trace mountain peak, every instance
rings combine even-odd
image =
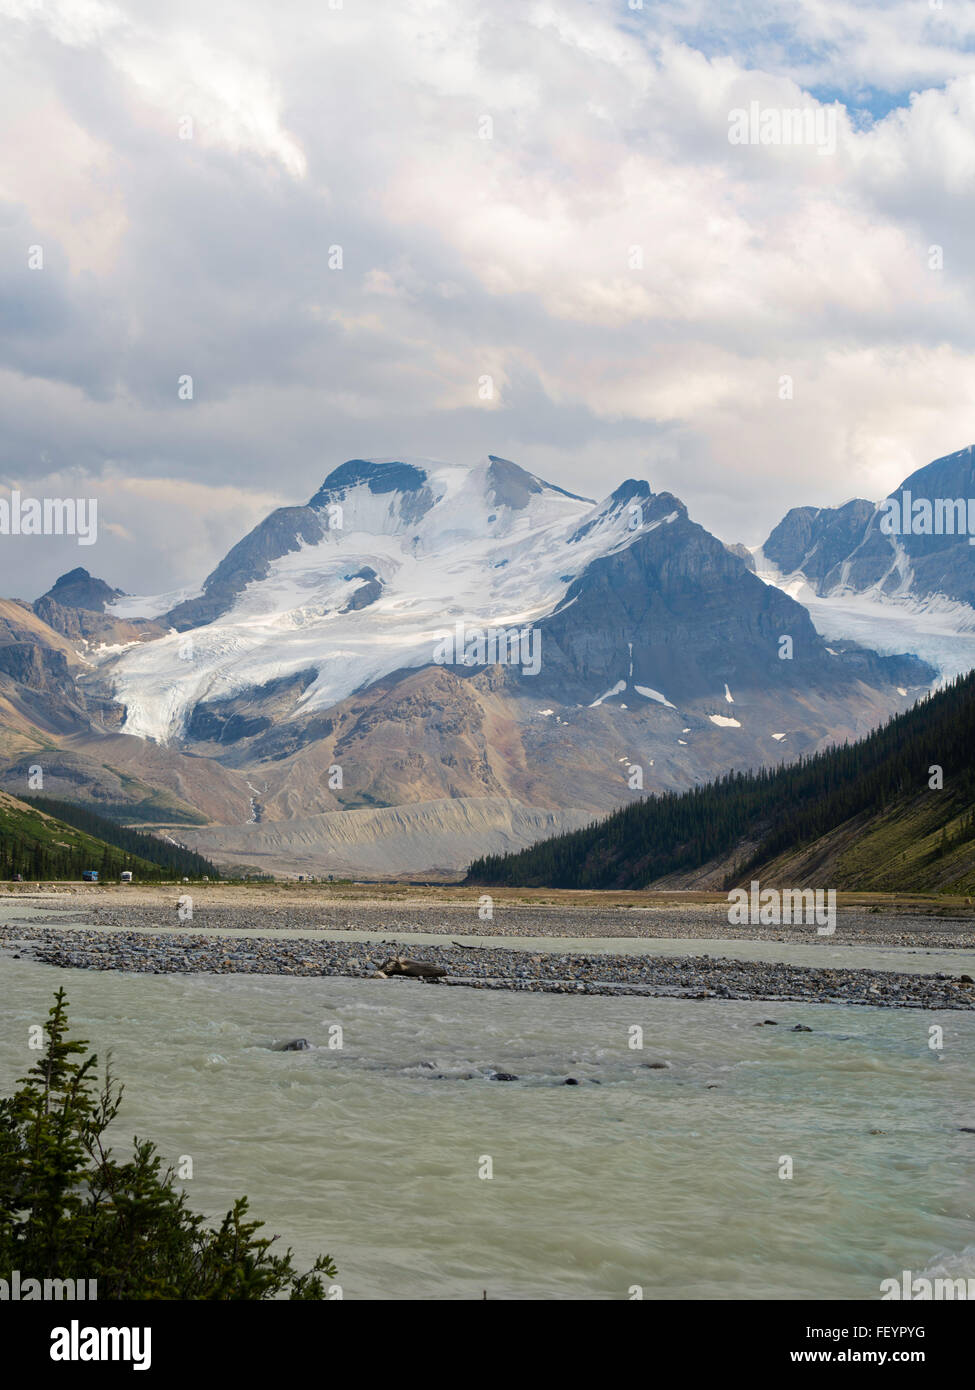
[[[51,592],[52,592],[63,586],[71,585],[78,582],[88,582],[91,578],[90,573],[82,567],[77,567],[59,577],[56,581]]]
[[[411,463],[390,459],[352,459],[338,466],[327,476],[318,492],[310,499],[309,506],[317,509],[334,500],[337,494],[345,492],[355,487],[364,485],[375,495],[394,493],[415,493],[420,491],[428,481],[427,471]]]
[[[761,550],[781,579],[803,578],[819,597],[838,597],[856,594],[878,601],[964,604],[975,609],[975,568],[968,519],[975,490],[975,447],[968,446],[915,470],[887,496],[902,504],[910,515],[893,536],[884,529],[885,507],[856,498],[836,508],[794,507],[772,531]],[[967,628],[971,627],[971,615],[958,615]]]
[[[519,510],[527,506],[530,497],[547,491],[555,493],[575,501],[593,503],[594,499],[579,496],[545,481],[513,462],[498,456],[488,455],[487,484],[488,490],[487,495],[493,504]]]
[[[121,596],[122,591],[113,588],[101,579],[92,577],[86,569],[78,567],[59,577],[53,586],[38,601],[51,600],[63,606],[83,609],[98,612],[104,612],[106,604]]]

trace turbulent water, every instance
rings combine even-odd
[[[629,1298],[638,1287],[646,1298],[877,1298],[880,1281],[909,1269],[975,1276],[975,1135],[959,1130],[974,1125],[975,1015],[857,1007],[653,999],[580,998],[438,989],[413,982],[235,976],[159,976],[71,971],[0,957],[4,1025],[0,1039],[0,1090],[5,1092],[37,1056],[27,1049],[28,1025],[42,1021],[58,983],[69,992],[73,1033],[87,1037],[129,1087],[116,1128],[117,1147],[134,1133],[155,1139],[168,1158],[192,1157],[191,1204],[217,1219],[240,1192],[303,1263],[322,1250],[334,1256],[344,1298]],[[315,1045],[309,1052],[275,1052],[271,1042],[301,1035]],[[928,1047],[932,1023],[945,1029],[941,1052]],[[628,1046],[632,1025],[643,1028],[643,1050]],[[342,1026],[342,1049],[328,1047],[334,1024]],[[794,1177],[778,1177],[784,1155],[792,1158]],[[488,1079],[496,1069],[519,1076],[513,1083]]]

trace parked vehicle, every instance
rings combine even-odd
[[[82,881],[97,883],[99,880],[99,876],[98,871],[89,869],[82,872]]]
[[[120,882],[125,883],[131,883],[133,880],[133,875],[132,871],[122,871],[120,874]]]

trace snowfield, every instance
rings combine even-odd
[[[777,587],[806,607],[819,634],[826,640],[851,639],[883,655],[913,653],[937,668],[944,682],[975,667],[975,609],[942,596],[921,600],[906,592],[891,597],[880,594],[876,589],[860,592],[838,586],[825,596],[818,596],[801,573],[782,575],[757,546],[752,550],[758,578],[773,587]]]
[[[316,674],[299,705],[301,714],[325,709],[394,670],[431,664],[436,646],[461,619],[466,627],[523,627],[559,608],[571,583],[594,559],[626,549],[649,531],[677,519],[678,512],[633,531],[627,504],[609,498],[600,505],[544,484],[521,507],[490,500],[489,460],[471,469],[409,459],[426,473],[433,504],[415,520],[415,492],[375,493],[366,482],[343,490],[341,528],[329,529],[320,543],[306,544],[272,562],[267,576],[249,583],[227,612],[210,624],[111,654],[114,695],[127,709],[123,732],[165,743],[180,736],[196,703],[231,696],[276,679],[312,669]],[[112,611],[128,616],[164,614],[173,595],[119,601]],[[357,610],[350,607],[356,593],[372,581],[357,574],[368,567],[382,585],[380,596]],[[594,702],[625,689],[625,682]]]

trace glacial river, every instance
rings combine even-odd
[[[36,1057],[27,1047],[29,1025],[43,1021],[58,983],[68,990],[73,1030],[112,1062],[128,1090],[114,1133],[117,1148],[135,1134],[153,1138],[168,1158],[192,1157],[191,1204],[217,1220],[240,1193],[304,1263],[323,1250],[335,1258],[345,1299],[627,1299],[638,1288],[645,1298],[877,1298],[880,1281],[903,1271],[975,1276],[975,1136],[959,1127],[975,1127],[975,1014],[823,1005],[561,996],[436,989],[400,980],[381,990],[369,981],[252,976],[136,975],[65,970],[0,956],[0,1088],[5,1093]],[[273,1052],[271,1041],[300,1036],[315,1046],[304,1052]],[[934,1023],[945,1030],[940,1051],[928,1046]],[[643,1028],[643,1050],[629,1047],[633,1025]],[[511,1083],[488,1079],[495,1069],[518,1076]],[[778,1176],[788,1155],[794,1176]]]

